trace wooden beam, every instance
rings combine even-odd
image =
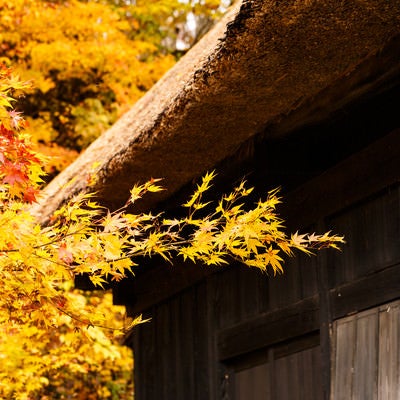
[[[319,301],[316,295],[279,310],[266,313],[256,318],[227,329],[222,330],[218,335],[219,360],[223,361],[248,353],[258,349],[276,344],[315,331],[319,329]]]
[[[344,317],[344,316],[364,310],[368,308],[400,298],[400,263],[353,282],[331,289],[330,294],[332,309],[332,316],[333,320]]]

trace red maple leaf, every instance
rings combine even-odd
[[[28,188],[24,190],[23,196],[23,200],[28,203],[33,204],[31,203],[36,202],[36,196],[39,192],[40,191],[32,187],[28,187]]]
[[[5,176],[4,175],[3,182],[3,183],[7,183],[11,185],[20,184],[24,184],[22,183],[28,182],[29,179],[26,173],[24,172],[22,167],[20,163],[14,163],[8,162],[6,161],[2,166],[1,170]]]

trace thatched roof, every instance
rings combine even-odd
[[[99,179],[95,189],[103,203],[114,209],[126,201],[130,187],[137,182],[143,182],[152,177],[162,177],[168,190],[157,196],[149,196],[143,203],[144,208],[154,207],[158,201],[165,201],[185,185],[222,161],[234,155],[243,143],[261,133],[268,137],[284,135],[305,124],[321,120],[360,96],[372,90],[379,91],[396,81],[400,75],[400,2],[396,0],[356,0],[347,2],[331,0],[290,0],[283,2],[268,0],[249,0],[239,3],[140,100],[115,125],[92,144],[75,162],[48,185],[43,200],[36,210],[44,219],[64,201],[78,191],[86,189],[85,171],[89,171],[94,162],[100,162]]]

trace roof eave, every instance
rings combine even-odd
[[[198,45],[190,51],[126,114],[108,131],[93,143],[76,161],[49,184],[39,205],[34,210],[44,222],[64,201],[80,191],[92,190],[97,192],[99,201],[112,209],[119,207],[126,201],[131,185],[156,177],[162,177],[168,190],[157,196],[150,196],[141,203],[142,209],[149,209],[173,195],[182,187],[236,152],[242,144],[261,132],[267,135],[284,135],[305,124],[325,117],[347,103],[374,90],[380,90],[398,78],[400,70],[400,3],[395,1],[373,0],[344,4],[328,1],[300,2],[292,0],[279,5],[272,1],[248,0],[233,8]],[[88,188],[84,175],[89,172],[95,162],[100,162],[97,185]]]

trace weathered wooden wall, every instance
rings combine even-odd
[[[399,328],[399,313],[385,314],[387,307],[373,308],[400,298],[400,192],[398,172],[385,171],[386,160],[377,167],[374,159],[375,173],[382,176],[385,188],[372,184],[354,196],[354,201],[343,208],[332,206],[332,212],[324,208],[324,214],[307,223],[319,230],[332,229],[345,235],[347,242],[341,254],[329,251],[312,258],[301,255],[287,263],[284,275],[273,277],[235,265],[205,278],[194,286],[182,291],[161,304],[152,307],[145,316],[150,316],[153,321],[136,329],[132,339],[135,355],[136,400],[170,399],[251,400],[271,399],[280,400],[354,399],[365,400],[394,399],[393,395],[376,395],[389,390],[376,382],[381,381],[384,369],[389,361],[393,366],[398,357],[399,342],[392,338]],[[327,181],[337,186],[334,190],[339,191],[348,184],[346,177],[352,178],[349,168],[363,157],[358,156],[307,187],[307,191],[320,190],[319,185]],[[392,329],[392,336],[385,342],[378,338],[384,329]],[[349,365],[363,372],[353,376],[342,365]],[[390,163],[400,165],[400,157],[392,156]],[[399,374],[398,365],[384,375]],[[393,145],[398,144],[399,137],[396,133],[391,139]],[[397,352],[395,356],[387,349],[388,344]],[[393,174],[389,183],[383,179],[389,174]],[[372,148],[379,154],[379,143]],[[374,310],[357,314],[368,309]]]
[[[185,291],[164,303],[151,309],[147,315],[153,318],[151,322],[137,329],[134,336],[136,381],[141,383],[136,386],[136,399],[222,399],[230,393],[232,383],[225,381],[225,375],[231,374],[230,361],[226,364],[221,353],[224,346],[220,334],[227,328],[236,326],[266,313],[292,304],[306,297],[312,297],[316,295],[315,266],[305,265],[304,270],[293,262],[288,265],[286,274],[278,277],[268,277],[256,271],[251,271],[237,265],[226,271],[213,275],[194,287]],[[279,343],[284,336],[278,311],[272,319],[273,332],[269,339],[273,338]],[[279,348],[274,352],[286,354],[285,358],[275,360],[277,365],[287,362],[288,373],[293,364],[306,361],[292,359],[287,354],[287,349]],[[312,318],[309,322],[317,327],[317,311],[314,303],[310,301]],[[294,318],[287,321],[289,330],[296,330],[296,326],[291,326],[296,320],[296,308],[291,313]],[[243,341],[252,340],[250,331]],[[283,366],[280,371],[284,374]]]

